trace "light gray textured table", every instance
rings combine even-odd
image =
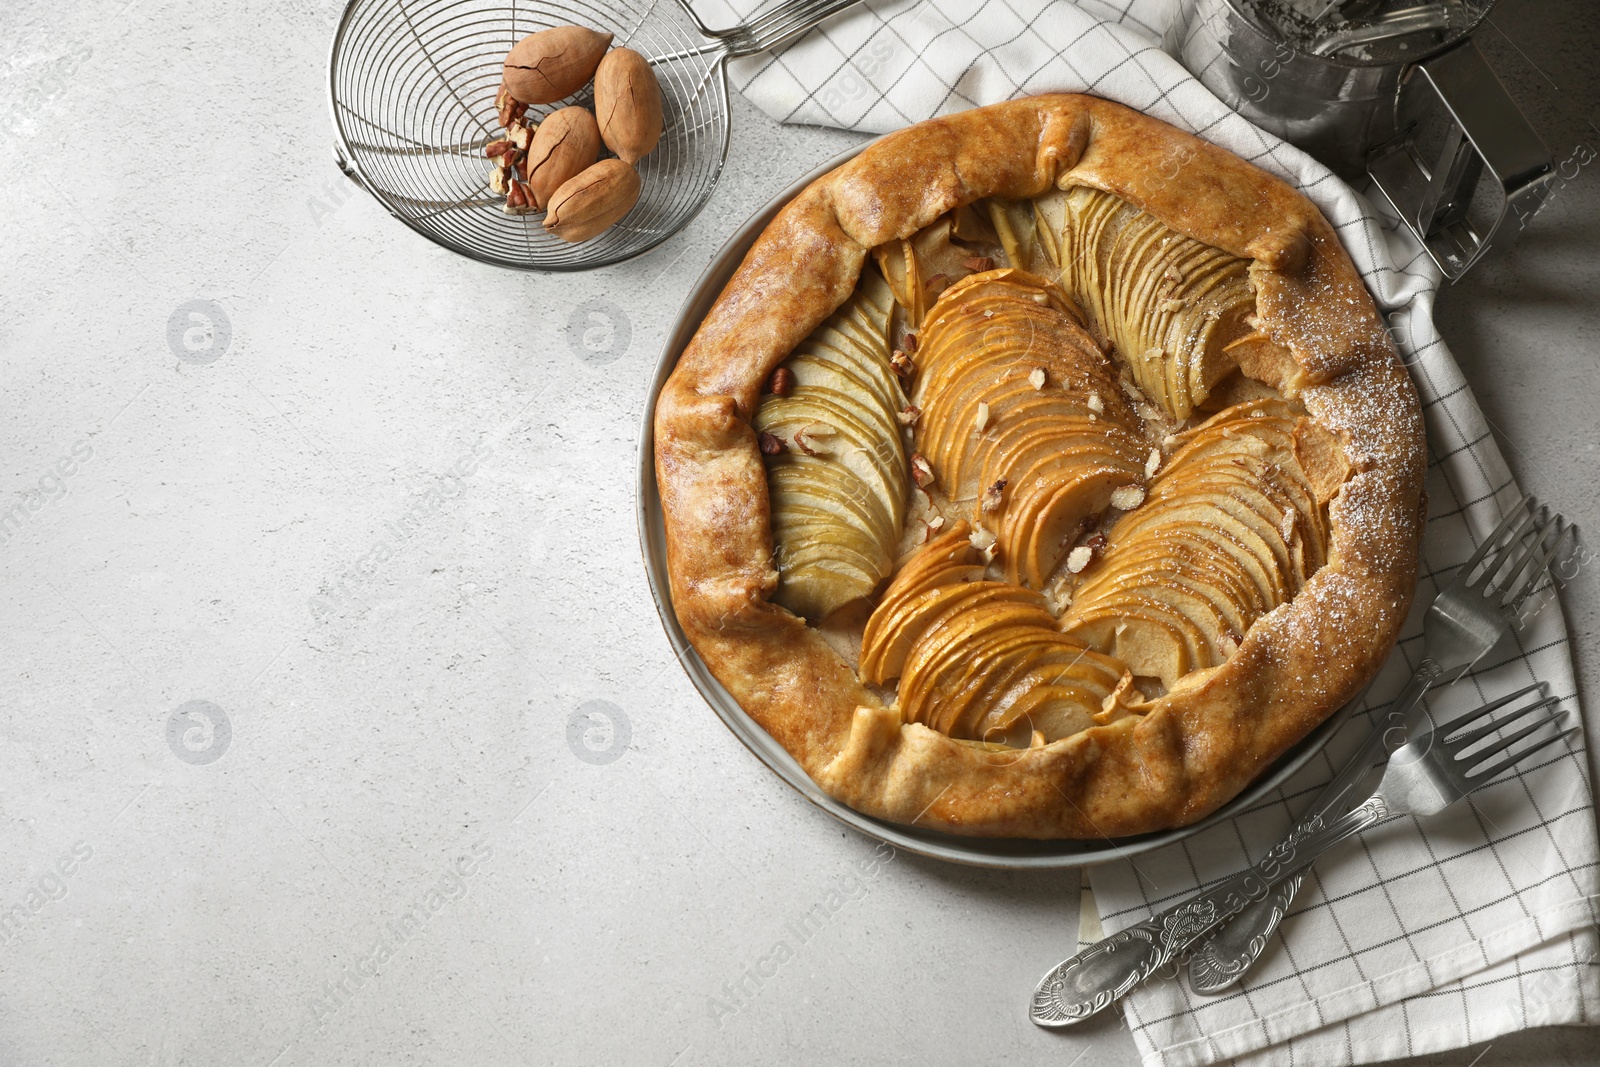
[[[1132,1042],[1113,1023],[1052,1035],[1026,1021],[1027,990],[1076,940],[1078,874],[997,874],[876,853],[776,782],[718,723],[674,664],[645,591],[634,528],[632,487],[643,392],[678,302],[724,238],[779,186],[857,139],[841,132],[781,128],[737,100],[732,159],[711,207],[683,236],[635,263],[582,276],[515,275],[456,259],[397,225],[333,169],[323,79],[333,5],[316,0],[257,0],[221,7],[165,0],[9,5],[0,14],[0,194],[4,419],[0,421],[0,503],[23,506],[0,526],[0,1064],[982,1063],[1133,1063]],[[1517,248],[1445,295],[1441,322],[1525,484],[1597,530],[1600,176],[1581,166]],[[1483,41],[1563,160],[1580,141],[1597,147],[1596,17],[1584,1],[1506,0],[1495,20]],[[1600,1063],[1592,1030],[1527,1033],[1430,1063]],[[1596,699],[1600,584],[1584,573],[1567,594],[1586,700]]]

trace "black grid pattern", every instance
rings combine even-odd
[[[1105,930],[1118,930],[1250,861],[1281,834],[1409,677],[1420,650],[1421,615],[1434,594],[1519,493],[1490,428],[1431,319],[1440,276],[1415,243],[1319,164],[1233,114],[1157,46],[1167,0],[868,0],[773,54],[734,63],[731,79],[748,98],[777,120],[880,132],[943,113],[1039,91],[1086,91],[1114,99],[1207,137],[1304,190],[1332,221],[1388,319],[1425,405],[1433,457],[1429,473],[1430,516],[1414,615],[1368,698],[1367,708],[1280,792],[1228,823],[1161,852],[1090,872]],[[1179,982],[1154,982],[1125,1001],[1127,1018],[1145,1064],[1178,1067],[1219,1062],[1357,1064],[1460,1047],[1529,1026],[1600,1022],[1600,850],[1582,746],[1574,746],[1484,791],[1424,825],[1402,819],[1377,828],[1316,870],[1283,925],[1284,936],[1242,986],[1218,998],[1195,997]],[[1538,678],[1576,714],[1575,679],[1559,603],[1549,603],[1462,681],[1429,697],[1430,708],[1442,720]],[[765,0],[696,0],[708,20],[732,23],[772,4]]]

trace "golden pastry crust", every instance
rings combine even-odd
[[[1282,753],[1361,689],[1384,661],[1410,608],[1423,519],[1424,435],[1417,397],[1360,277],[1327,221],[1301,193],[1222,149],[1120,105],[1083,95],[1050,94],[937,118],[885,137],[796,195],[759,237],[682,355],[658,399],[653,432],[673,602],[684,631],[718,680],[830,795],[868,815],[955,833],[1040,838],[1095,838],[1136,834],[1193,823],[1232,798]],[[1342,441],[1351,473],[1329,505],[1329,558],[1292,601],[1259,619],[1226,663],[1194,674],[1136,714],[1032,749],[993,749],[954,740],[885,708],[814,628],[769,600],[777,584],[764,465],[750,422],[767,376],[853,291],[871,248],[908,236],[957,207],[989,197],[1023,199],[1085,185],[1119,196],[1189,237],[1250,260],[1259,332],[1272,341],[1232,352],[1248,375],[1278,388]]]

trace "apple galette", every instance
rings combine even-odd
[[[1410,607],[1423,514],[1424,439],[1417,399],[1359,276],[1328,223],[1303,196],[1237,157],[1155,120],[1094,97],[1062,95],[1026,99],[933,120],[883,138],[797,195],[762,233],[693,338],[658,399],[654,439],[674,607],[686,633],[719,681],[829,794],[869,815],[957,833],[1054,838],[1122,836],[1191,823],[1219,807],[1366,683],[1386,656]]]

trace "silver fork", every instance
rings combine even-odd
[[[1431,816],[1486,785],[1515,764],[1576,734],[1577,726],[1570,726],[1512,753],[1513,746],[1566,717],[1563,711],[1539,715],[1559,702],[1559,698],[1544,698],[1542,685],[1535,685],[1482,707],[1406,742],[1391,755],[1377,788],[1362,803],[1330,822],[1321,811],[1305,819],[1257,864],[1139,924],[1112,935],[1052,969],[1035,988],[1030,1016],[1037,1025],[1056,1029],[1081,1022],[1117,1000],[1216,926],[1265,893],[1271,883],[1303,870],[1337,843],[1394,815]],[[1495,712],[1537,690],[1541,697],[1502,715]],[[1490,739],[1497,732],[1515,726],[1507,735]],[[1370,789],[1371,773],[1363,776]]]
[[[1424,656],[1406,689],[1396,699],[1352,762],[1326,786],[1304,814],[1315,817],[1340,805],[1352,785],[1392,744],[1385,744],[1385,736],[1396,727],[1406,726],[1428,689],[1442,678],[1456,679],[1507,634],[1519,603],[1534,587],[1567,536],[1577,529],[1524,495],[1435,598],[1426,615],[1424,626]],[[1201,994],[1217,994],[1236,984],[1263,953],[1303,882],[1304,874],[1283,880],[1261,899],[1255,901],[1192,953],[1187,967],[1191,988]],[[1546,544],[1553,529],[1557,535]]]
[[[677,0],[680,6],[694,23],[701,34],[716,41],[725,58],[740,58],[772,49],[806,32],[822,21],[836,13],[857,4],[861,0],[799,0],[781,5],[743,24],[720,30],[709,28],[694,10],[689,0]]]

